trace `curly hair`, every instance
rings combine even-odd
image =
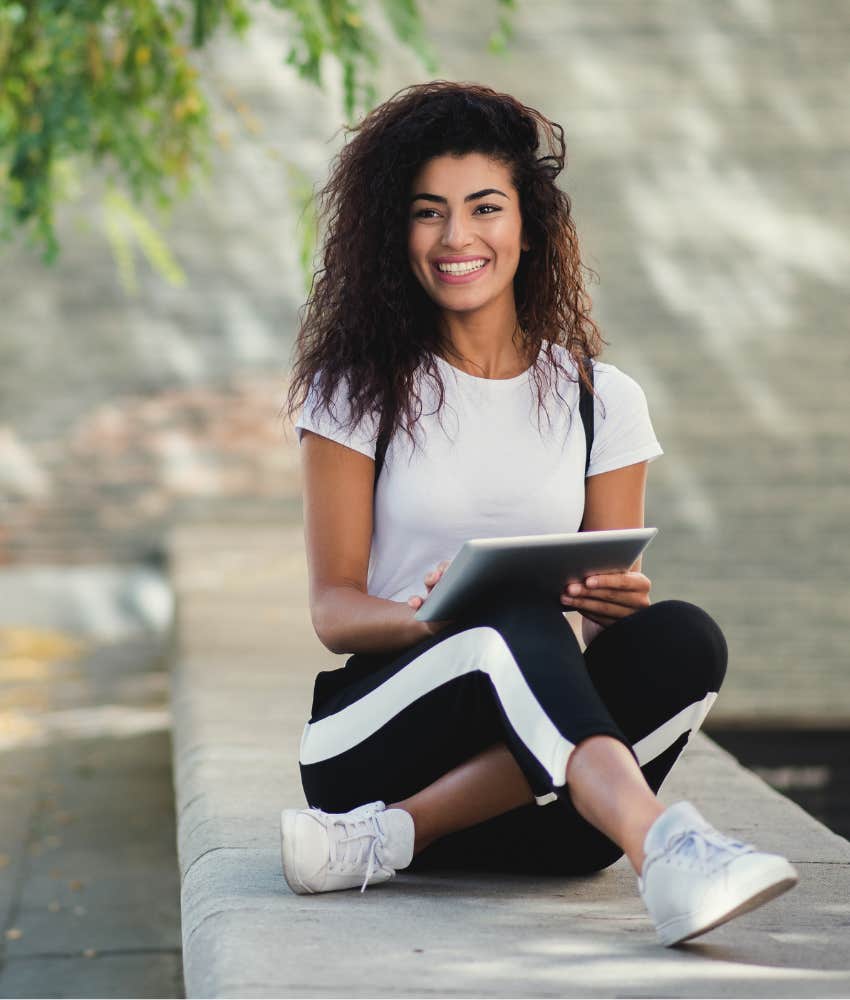
[[[319,220],[327,220],[320,268],[314,273],[310,296],[302,308],[285,408],[289,418],[304,404],[312,383],[319,402],[338,423],[332,400],[342,381],[350,407],[349,428],[356,427],[368,412],[375,418],[384,437],[402,427],[415,443],[413,429],[423,408],[414,373],[422,365],[439,389],[438,413],[444,401],[444,384],[431,355],[442,347],[437,308],[421,286],[406,261],[410,185],[421,166],[436,156],[481,153],[507,166],[519,197],[521,216],[531,249],[522,253],[514,280],[514,297],[524,350],[537,359],[532,372],[538,391],[538,416],[556,369],[573,379],[559,363],[552,345],[562,345],[574,361],[599,355],[604,340],[590,317],[591,301],[583,283],[581,263],[570,199],[554,182],[567,160],[562,127],[508,95],[478,84],[436,80],[402,89],[344,132],[353,134],[336,156],[328,182],[319,193]]]

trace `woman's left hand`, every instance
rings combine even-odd
[[[622,618],[650,605],[649,595],[651,583],[648,577],[637,571],[599,573],[588,576],[583,582],[571,582],[564,589],[560,599],[565,610],[577,610],[586,618],[604,628]]]

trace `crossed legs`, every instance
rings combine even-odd
[[[606,736],[594,736],[584,741],[572,752],[566,771],[566,780],[574,806],[582,817],[622,848],[638,874],[644,864],[643,844],[648,829],[663,809],[633,757],[621,742]],[[437,839],[535,801],[530,785],[506,746],[498,743],[458,766],[418,793],[389,807],[405,809],[413,817],[416,836],[414,854],[418,854]],[[564,851],[571,849],[565,842]]]
[[[637,871],[641,870],[645,832],[663,809],[654,794],[715,697],[725,670],[725,643],[715,623],[700,608],[670,600],[638,612],[602,632],[582,655],[563,615],[517,605],[495,609],[479,622],[485,647],[469,646],[463,634],[399,658],[323,705],[302,748],[302,776],[310,803],[336,813],[377,797],[410,813],[415,825],[414,865],[449,856],[453,865],[513,864],[510,843],[538,837],[530,861],[554,872],[577,872],[608,866],[624,851]],[[518,725],[544,749],[537,723],[528,728],[528,708],[517,689],[517,669],[511,665],[501,679],[477,672],[437,676],[442,671],[467,670],[472,649],[481,648],[481,668],[500,660],[517,661],[528,689],[569,737],[541,763],[516,734]],[[396,703],[404,686],[421,693],[381,725],[372,721],[388,699]],[[337,743],[309,760],[318,733],[330,726],[342,736]],[[560,802],[539,806],[531,803],[554,790]],[[500,697],[499,684],[513,701],[508,711]]]
[[[368,663],[362,679],[317,707],[301,741],[302,781],[314,808],[281,812],[282,867],[288,884],[297,893],[325,892],[384,881],[402,867],[416,869],[437,859],[438,866],[584,875],[608,866],[625,852],[638,876],[638,889],[663,945],[686,941],[772,899],[797,883],[798,876],[786,858],[760,851],[713,828],[688,801],[663,808],[655,794],[693,731],[699,728],[715,697],[725,670],[726,646],[718,627],[699,608],[680,602],[664,602],[629,616],[598,635],[584,654],[564,641],[563,623],[539,605],[503,608],[430,648],[420,647],[386,665]]]

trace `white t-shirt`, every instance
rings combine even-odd
[[[422,415],[417,423],[415,452],[407,432],[397,429],[390,441],[376,489],[367,593],[403,603],[413,594],[427,596],[423,577],[441,561],[453,558],[467,538],[578,531],[583,516],[586,440],[579,412],[579,384],[559,376],[559,389],[568,406],[553,393],[543,396],[552,424],[542,410],[538,428],[536,384],[528,372],[509,379],[490,379],[469,375],[435,355],[446,392],[440,419],[436,414],[439,395],[433,379],[419,370]],[[653,430],[644,393],[637,382],[611,364],[594,361],[595,427],[588,477],[659,456],[663,453]],[[312,386],[295,426],[300,444],[305,427],[374,458],[378,428],[377,414],[368,414],[353,431],[344,430],[319,406]],[[334,398],[336,419],[345,426],[349,412],[343,381]],[[554,344],[560,362],[573,375],[576,369],[566,349]]]

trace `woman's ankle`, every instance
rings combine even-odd
[[[387,805],[387,809],[400,809],[406,812],[411,816],[414,826],[414,857],[436,840],[438,836],[428,829],[424,818],[419,815],[415,807],[411,805],[410,800],[403,800],[398,802]]]
[[[666,811],[665,807],[655,798],[655,808],[646,811],[633,821],[629,828],[628,835],[629,841],[628,848],[624,847],[624,851],[637,875],[641,876],[646,856],[644,847],[649,830],[660,816]]]

